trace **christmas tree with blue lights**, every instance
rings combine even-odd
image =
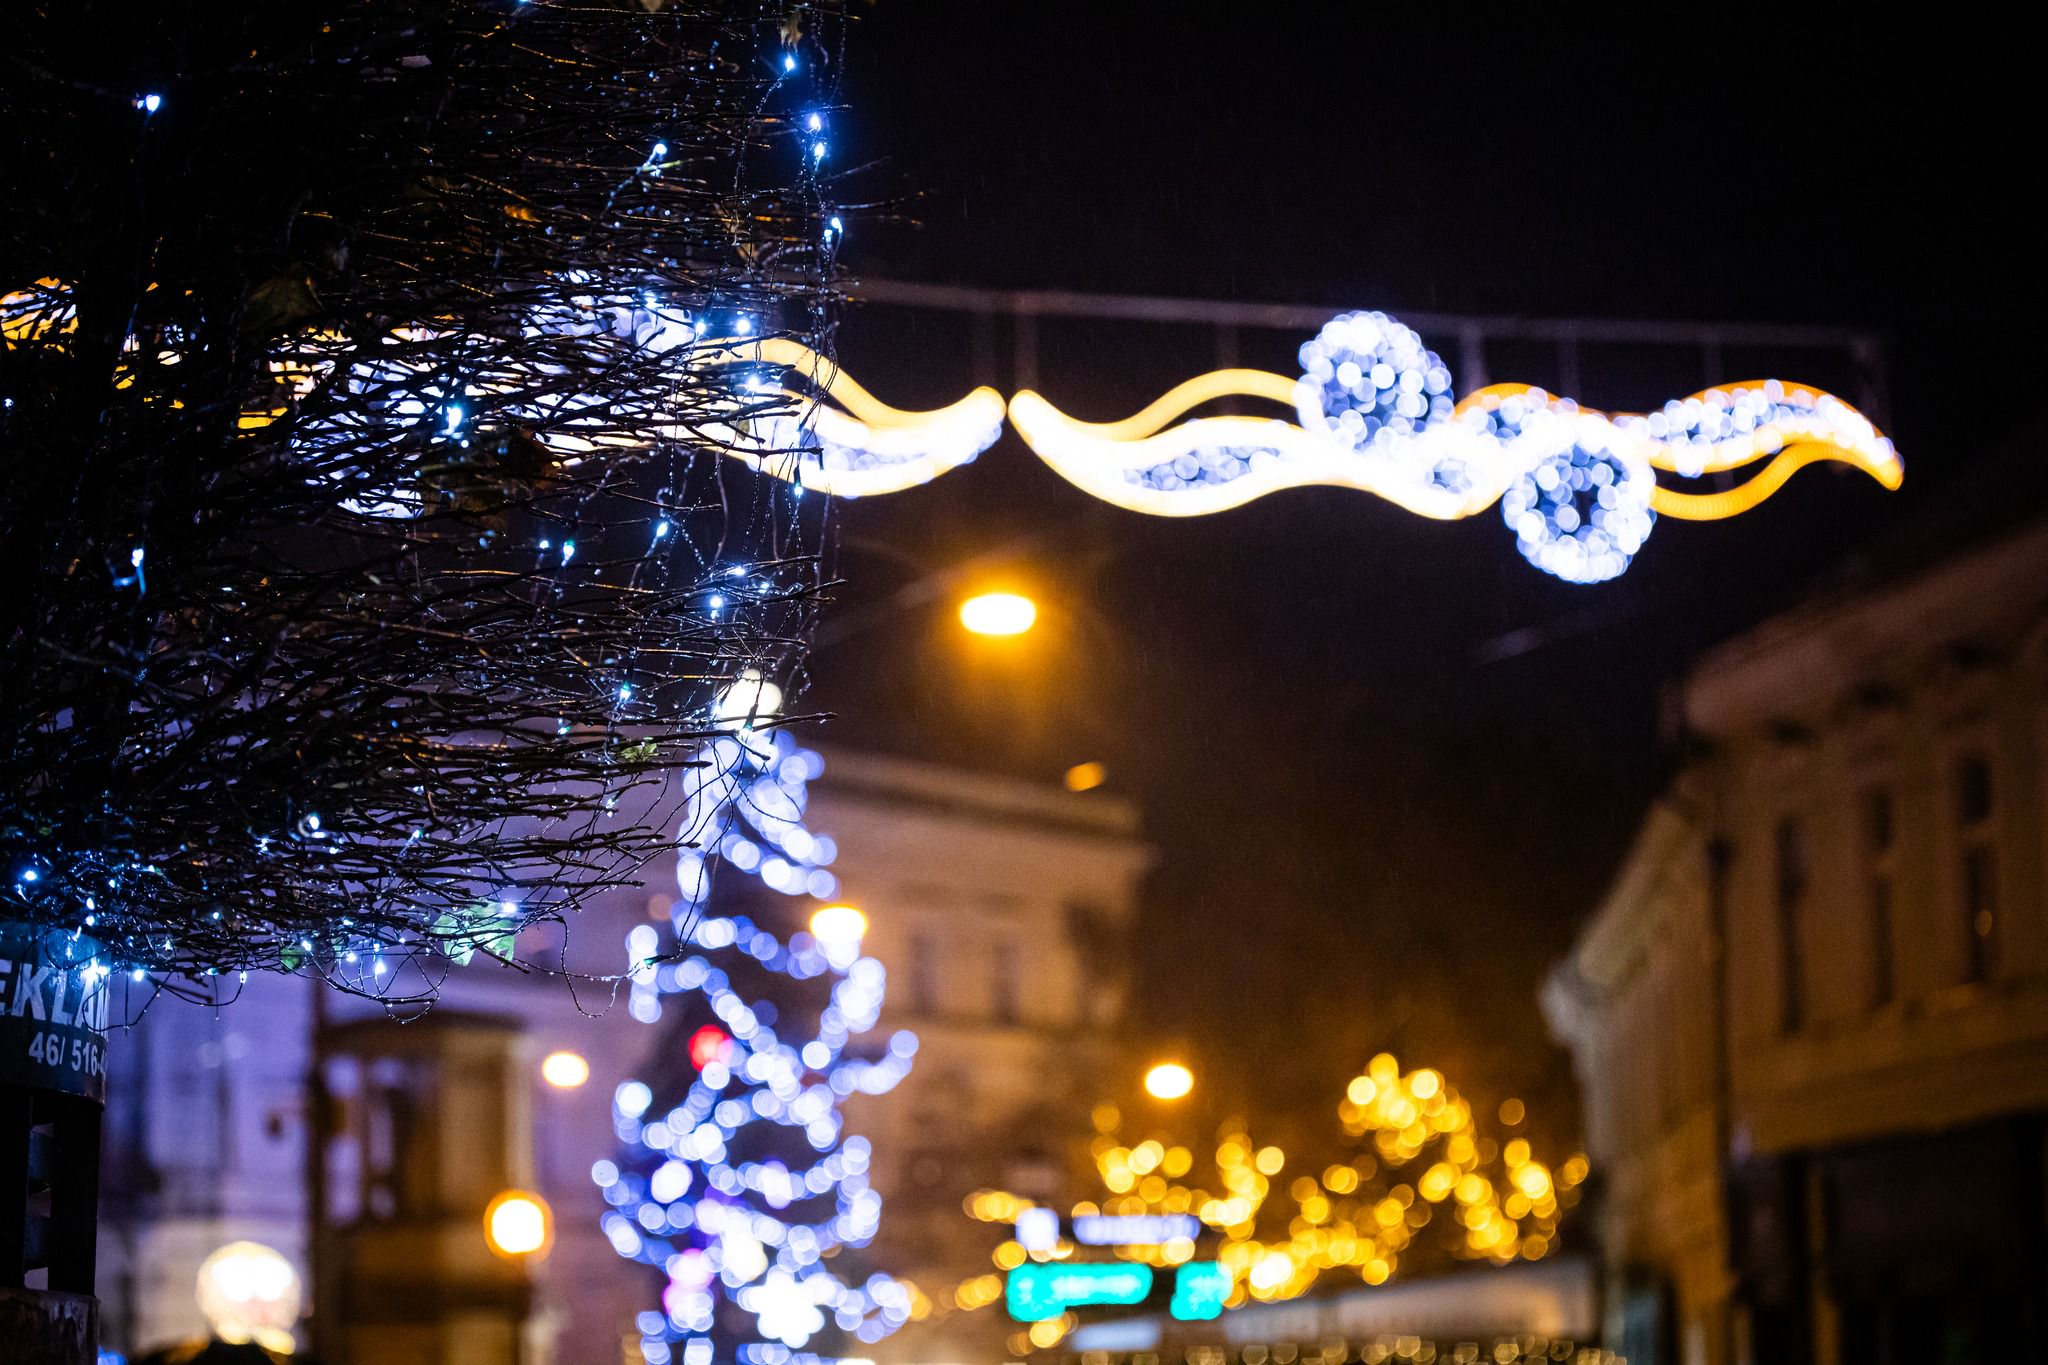
[[[641,1350],[649,1365],[814,1365],[860,1354],[910,1317],[909,1286],[858,1266],[879,1225],[881,1198],[869,1185],[870,1144],[845,1130],[840,1106],[852,1095],[886,1093],[908,1072],[918,1043],[911,1033],[873,1037],[884,996],[885,970],[860,949],[865,920],[853,907],[824,905],[837,892],[833,841],[803,823],[808,784],[823,772],[823,760],[782,731],[762,734],[743,725],[704,747],[687,780],[688,807],[678,838],[678,898],[668,950],[651,924],[631,933],[632,1014],[662,1031],[643,1077],[620,1085],[613,1105],[620,1155],[592,1170],[610,1205],[603,1230],[620,1256],[659,1268],[666,1276],[660,1306],[640,1313]],[[756,680],[751,715],[774,689]]]

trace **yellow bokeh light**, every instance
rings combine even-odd
[[[1324,1272],[1341,1269],[1374,1286],[1397,1276],[1401,1258],[1427,1234],[1450,1240],[1452,1254],[1502,1265],[1553,1254],[1562,1207],[1575,1202],[1574,1187],[1587,1173],[1582,1152],[1554,1168],[1537,1161],[1527,1138],[1485,1132],[1472,1106],[1441,1072],[1426,1068],[1404,1073],[1393,1055],[1382,1053],[1350,1084],[1337,1112],[1347,1132],[1365,1142],[1344,1160],[1287,1177],[1283,1149],[1257,1143],[1239,1120],[1218,1132],[1212,1154],[1159,1137],[1123,1139],[1122,1114],[1111,1104],[1098,1108],[1089,1150],[1106,1191],[1099,1213],[1124,1216],[1192,1212],[1217,1245],[1212,1255],[1232,1282],[1225,1307],[1282,1302],[1317,1290]],[[1198,1253],[1191,1239],[1117,1249],[1118,1257],[1161,1268],[1184,1264]],[[984,1189],[966,1201],[969,1214],[998,1223],[1030,1201]],[[978,1307],[1001,1298],[1000,1275],[946,1292],[954,1308]],[[1077,1248],[1063,1241],[1055,1249],[1021,1254],[1013,1242],[997,1250],[996,1263],[1066,1260]],[[1196,1189],[1190,1174],[1203,1157],[1213,1159],[1215,1176]],[[1074,1216],[1099,1212],[1097,1205],[1084,1200],[1071,1208]],[[1294,1206],[1275,1215],[1274,1202],[1284,1197]]]
[[[843,904],[823,907],[812,915],[809,924],[811,934],[823,945],[830,947],[859,945],[869,926],[867,918],[858,908]]]
[[[488,1245],[497,1254],[513,1258],[545,1255],[552,1239],[551,1213],[544,1199],[536,1193],[510,1188],[493,1198],[485,1212],[484,1223]]]
[[[1063,779],[1066,789],[1076,793],[1089,791],[1101,786],[1106,782],[1108,774],[1106,766],[1099,762],[1085,762],[1068,768]]]
[[[1030,598],[1016,593],[992,592],[970,597],[959,606],[959,618],[964,628],[972,634],[995,637],[1017,636],[1029,631],[1037,619],[1037,606]]]
[[[1248,1279],[1254,1289],[1270,1291],[1284,1285],[1293,1275],[1294,1265],[1292,1260],[1285,1252],[1276,1250],[1265,1253],[1252,1267]]]
[[[558,1050],[548,1054],[543,1060],[541,1066],[542,1077],[549,1085],[563,1089],[572,1089],[582,1086],[590,1077],[590,1068],[586,1059],[576,1052],[565,1050]]]
[[[1164,1100],[1175,1100],[1187,1096],[1193,1088],[1193,1075],[1189,1068],[1177,1062],[1161,1062],[1150,1068],[1144,1075],[1144,1089],[1154,1098]]]

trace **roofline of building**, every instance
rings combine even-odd
[[[1867,637],[1875,646],[1897,637],[1896,622],[1907,616],[1920,628],[1913,637],[1921,647],[1961,643],[1996,618],[2022,613],[2048,594],[2038,566],[2048,557],[2048,519],[2037,519],[2020,528],[1982,542],[1934,564],[1890,577],[1866,577],[1812,598],[1707,652],[1689,674],[1684,687],[1686,722],[1700,733],[1711,735],[1779,714],[1790,700],[1831,697],[1858,683],[1866,660],[1846,656],[1836,645],[1844,638]]]
[[[1057,787],[999,775],[822,744],[812,744],[827,763],[822,791],[836,801],[884,798],[894,803],[918,805],[956,815],[988,817],[1065,832],[1079,832],[1115,840],[1135,840],[1141,834],[1138,808],[1127,799],[1098,792],[1076,793]]]
[[[1586,1012],[1629,975],[1648,949],[1665,920],[1665,888],[1690,846],[1696,843],[1698,831],[1678,803],[1668,797],[1658,799],[1651,806],[1601,901],[1576,935],[1571,946],[1544,977],[1538,1000],[1554,1036],[1567,1041],[1582,1033]]]

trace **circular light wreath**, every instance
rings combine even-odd
[[[1516,533],[1518,550],[1536,567],[1573,583],[1596,583],[1619,577],[1645,542],[1656,519],[1650,503],[1656,480],[1648,462],[1606,422],[1573,420],[1560,433],[1566,442],[1534,461],[1503,493],[1500,503],[1503,519]],[[1539,430],[1522,438],[1539,441],[1546,434]]]

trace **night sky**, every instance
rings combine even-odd
[[[1354,492],[1297,489],[1213,518],[1154,520],[1102,506],[1043,469],[1014,438],[930,487],[837,510],[837,569],[846,579],[814,657],[812,702],[839,715],[823,739],[1056,779],[1069,763],[1105,761],[1112,791],[1139,801],[1159,855],[1138,934],[1134,1022],[1258,1104],[1328,1109],[1372,1050],[1439,1067],[1484,1102],[1519,1093],[1546,1129],[1572,1130],[1567,1072],[1534,1007],[1537,982],[1598,898],[1675,757],[1668,689],[1697,653],[1883,545],[2019,441],[2038,360],[2018,335],[2040,294],[2032,247],[2039,116],[2021,107],[2032,79],[1992,34],[1881,29],[1868,8],[1660,37],[1611,28],[1561,32],[1548,9],[1389,24],[1390,7],[884,4],[859,9],[835,132],[847,196],[890,206],[852,222],[845,257],[853,276],[1486,314],[1817,322],[1879,327],[1892,339],[1888,428],[1907,459],[1906,491],[1889,496],[1861,474],[1814,470],[1737,523],[1660,524],[1629,574],[1606,587],[1570,587],[1527,566],[1495,512],[1440,526]],[[1121,417],[1215,360],[1210,334],[1127,324],[1044,323],[1039,388],[1077,416]],[[977,381],[1012,389],[1006,351],[983,373],[968,319],[870,306],[847,312],[839,348],[852,373],[886,399],[910,406],[949,401]],[[1782,361],[1730,353],[1719,376],[1611,348],[1584,358],[1581,400],[1636,409]],[[1046,628],[1009,649],[963,643],[948,610],[963,587],[1022,585],[1046,606]],[[1300,335],[1245,333],[1241,361],[1293,374]],[[1491,376],[1555,384],[1554,357],[1538,348]],[[1840,369],[1784,377],[1843,384]],[[1455,338],[1425,336],[1454,366]]]

